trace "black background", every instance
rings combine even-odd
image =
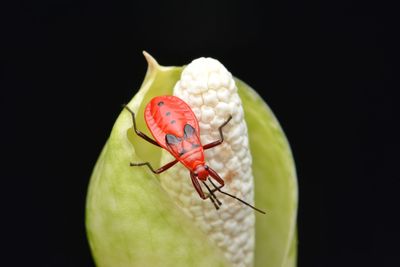
[[[5,266],[94,266],[85,235],[84,210],[86,191],[92,168],[123,103],[127,102],[140,86],[146,70],[146,64],[141,52],[147,49],[162,65],[183,65],[200,56],[210,56],[218,59],[235,75],[256,88],[275,112],[290,141],[297,165],[300,191],[299,228],[299,266],[400,266],[397,253],[399,236],[398,175],[395,171],[399,157],[396,104],[398,49],[395,7],[366,1],[269,1],[264,3],[252,1],[200,1],[196,3],[167,1],[159,3],[152,1],[57,1],[15,1],[2,8],[1,56],[2,180],[2,242]]]

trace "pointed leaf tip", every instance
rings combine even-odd
[[[142,52],[148,64],[148,70],[152,70],[156,68],[160,67],[160,65],[158,63],[148,52],[144,51]]]

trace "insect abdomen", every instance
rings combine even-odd
[[[197,120],[194,114],[187,104],[178,98],[173,96],[162,96],[153,98],[147,106],[145,113],[145,118],[147,125],[156,141],[164,147],[166,147],[165,140],[165,134],[172,134],[178,137],[182,137],[185,124],[191,124],[196,130],[197,134],[199,129]]]

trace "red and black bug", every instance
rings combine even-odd
[[[149,162],[139,163],[130,163],[131,166],[142,166],[146,165],[153,173],[158,174],[163,172],[174,166],[177,162],[181,162],[190,172],[190,176],[194,187],[202,199],[210,199],[217,210],[222,204],[214,194],[216,191],[229,196],[258,211],[265,214],[265,212],[256,208],[239,198],[220,189],[224,186],[224,180],[211,168],[205,164],[204,150],[220,145],[224,140],[222,129],[232,119],[231,115],[219,128],[220,139],[205,145],[201,145],[199,126],[197,119],[190,107],[184,101],[177,97],[173,96],[160,96],[154,98],[147,104],[144,115],[147,126],[155,140],[151,138],[137,129],[134,112],[126,106],[126,109],[131,113],[132,117],[134,130],[136,134],[152,144],[165,149],[175,157],[175,160],[163,166],[158,169],[154,169]],[[204,193],[199,182],[200,180],[207,189],[209,194]],[[214,189],[211,189],[205,182],[208,180]],[[219,183],[218,187],[209,177]]]

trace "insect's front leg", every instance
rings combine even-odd
[[[135,114],[129,107],[125,105],[124,108],[128,110],[131,113],[132,117],[133,124],[135,133],[142,138],[150,143],[159,147],[161,147],[157,142],[139,130],[138,130],[136,125]]]
[[[191,173],[190,171],[191,180],[194,187],[199,195],[202,199],[206,199],[207,198],[202,189],[199,182],[198,182],[197,178],[192,171]]]
[[[220,189],[211,190],[208,185],[204,182],[202,182],[209,192],[209,197],[213,203],[216,208],[219,209],[219,207],[217,207],[216,202],[220,207],[222,204],[215,195],[214,192]],[[216,203],[214,201],[215,199]]]
[[[218,188],[222,188],[224,185],[225,184],[223,179],[219,176],[219,174],[210,167],[207,168],[209,169],[207,169],[210,176],[215,180],[222,186]],[[212,180],[210,179],[209,179],[210,181]],[[218,187],[214,187],[216,188]],[[219,189],[215,189],[217,190]]]
[[[224,187],[224,185],[220,185],[216,187],[215,188],[210,190],[212,193],[216,193],[215,192],[220,190],[220,189]]]
[[[204,150],[209,149],[213,147],[217,146],[223,143],[224,139],[224,138],[222,130],[225,125],[227,125],[232,118],[231,114],[228,119],[218,128],[220,136],[220,139],[218,140],[205,145],[203,147]]]
[[[153,173],[158,174],[159,174],[167,170],[173,166],[178,162],[177,158],[176,160],[172,161],[156,170],[153,168],[149,162],[139,163],[130,163],[130,166],[142,166],[146,165]]]
[[[193,172],[190,172],[191,179],[192,183],[200,197],[204,200],[208,198],[209,198],[217,210],[218,208],[219,210],[219,205],[221,204],[217,204],[214,199],[212,194],[211,193],[206,195],[203,191],[197,178],[194,174]],[[220,203],[219,200],[218,203]]]

